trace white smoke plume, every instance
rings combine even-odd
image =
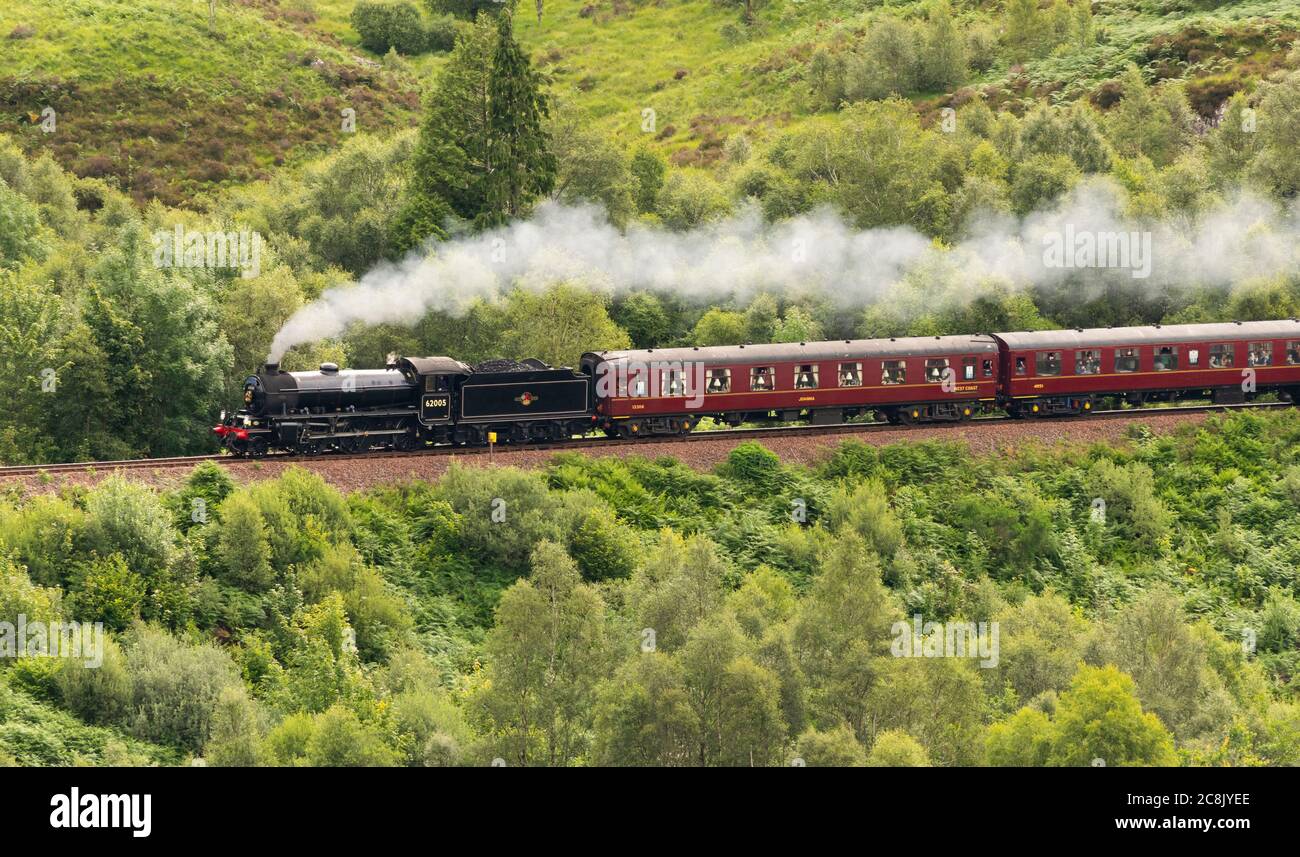
[[[1022,219],[986,216],[968,225],[965,239],[945,249],[910,227],[856,230],[826,209],[769,226],[752,208],[724,221],[681,233],[635,225],[623,232],[608,223],[599,207],[543,204],[530,220],[438,244],[431,255],[416,252],[400,263],[377,266],[355,283],[333,288],[294,314],[275,336],[267,362],[276,362],[294,345],[338,336],[354,323],[412,324],[430,309],[458,314],[475,298],[492,299],[515,287],[538,289],[565,280],[614,293],[643,288],[670,291],[698,301],[742,300],[760,290],[825,297],[841,305],[865,305],[886,299],[907,272],[938,261],[971,299],[990,281],[1013,287],[1061,286],[1083,296],[1090,290],[1122,283],[1135,290],[1166,290],[1200,286],[1228,286],[1247,279],[1300,272],[1300,217],[1255,197],[1238,194],[1190,222],[1180,219],[1135,222],[1122,215],[1123,194],[1105,179],[1094,179],[1080,185],[1055,208]],[[1134,257],[1123,269],[1057,265],[1044,249],[1066,236],[1147,235],[1133,247]]]

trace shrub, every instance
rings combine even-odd
[[[233,662],[225,653],[209,644],[189,645],[159,629],[141,626],[132,633],[126,655],[127,666],[132,682],[132,710],[129,727],[137,737],[181,747],[194,752],[200,751],[209,737],[217,704],[223,690],[240,682],[239,674]]]
[[[75,715],[91,724],[117,724],[125,721],[132,702],[132,684],[122,649],[114,640],[105,638],[103,663],[96,669],[79,660],[66,661],[58,674],[57,679],[64,706]]]
[[[147,595],[146,581],[129,569],[120,553],[113,553],[106,557],[94,557],[79,568],[78,584],[70,599],[72,612],[78,620],[93,622],[102,622],[110,629],[123,630],[138,617]]]
[[[396,754],[384,744],[379,734],[371,728],[361,723],[355,713],[341,706],[336,705],[317,717],[312,735],[307,742],[306,750],[307,758],[313,767],[378,767],[395,765],[397,761]]]
[[[459,30],[456,18],[451,15],[437,15],[430,20],[425,32],[427,49],[431,51],[450,51],[454,46]]]
[[[350,20],[361,39],[362,46],[378,54],[384,54],[391,48],[401,54],[414,55],[425,52],[428,48],[428,38],[418,9],[408,2],[379,3],[362,0],[353,9]]]

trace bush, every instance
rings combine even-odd
[[[129,727],[134,734],[142,739],[170,744],[195,752],[200,751],[209,738],[217,703],[226,687],[239,686],[240,680],[236,666],[224,652],[208,644],[191,646],[159,629],[142,626],[132,633],[126,657],[127,666],[132,682],[132,716]]]
[[[459,30],[459,26],[455,17],[451,15],[437,15],[429,21],[425,31],[427,49],[431,51],[451,51],[454,46]]]
[[[922,745],[905,731],[894,729],[881,732],[876,739],[866,763],[868,767],[927,767],[931,765],[928,755]]]
[[[426,31],[418,9],[409,3],[378,3],[362,0],[353,9],[350,20],[361,39],[362,46],[378,54],[387,53],[390,48],[401,54],[414,55],[425,52],[429,46],[429,35]]]
[[[354,712],[337,705],[317,717],[314,730],[307,742],[306,751],[310,764],[315,767],[373,767],[392,766],[397,763],[396,754],[384,744],[381,737],[376,731],[361,723]]]
[[[56,588],[47,588],[34,585],[24,569],[6,557],[0,556],[0,620],[17,624],[18,615],[24,615],[28,623],[58,619],[60,612],[60,591]]]
[[[147,588],[143,579],[129,569],[121,555],[115,553],[103,558],[95,557],[81,566],[78,573],[78,585],[71,598],[71,611],[76,619],[88,622],[102,622],[111,630],[124,630],[137,618],[147,595]]]
[[[790,481],[778,456],[755,441],[747,441],[740,444],[731,451],[726,462],[718,468],[719,475],[739,483],[747,493],[752,492],[760,496],[770,496],[786,487]]]
[[[125,721],[132,702],[132,685],[122,650],[114,640],[105,638],[103,663],[96,669],[79,660],[66,661],[56,677],[65,707],[86,722],[93,724],[117,724]]]

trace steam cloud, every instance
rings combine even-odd
[[[599,207],[543,204],[530,220],[439,244],[434,257],[415,252],[400,263],[379,265],[353,284],[332,288],[294,314],[274,337],[268,362],[276,362],[294,345],[340,336],[351,324],[412,324],[430,309],[459,315],[474,298],[493,298],[514,287],[538,290],[564,280],[609,293],[646,289],[670,291],[696,301],[744,299],[762,290],[826,298],[850,307],[885,300],[904,277],[926,265],[939,264],[951,290],[972,300],[993,281],[1013,288],[1062,286],[1079,295],[1117,285],[1144,293],[1202,286],[1224,287],[1250,279],[1300,270],[1300,219],[1295,208],[1283,212],[1268,201],[1240,193],[1190,222],[1183,219],[1135,222],[1122,216],[1122,194],[1105,178],[1082,183],[1055,208],[1022,219],[983,215],[967,225],[967,238],[944,250],[913,228],[898,227],[856,230],[828,210],[768,226],[752,208],[726,221],[679,233],[634,225],[624,233],[608,223]],[[1045,246],[1055,235],[1149,233],[1149,275],[1139,279],[1131,269],[1062,267],[1045,263]]]

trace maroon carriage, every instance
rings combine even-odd
[[[1292,320],[1043,331],[994,334],[999,343],[999,402],[1014,416],[1086,413],[1100,397],[1114,397],[1136,405],[1149,401],[1210,398],[1217,403],[1238,403],[1265,393],[1280,393],[1293,397],[1300,392],[1300,321]]]
[[[594,379],[597,422],[609,433],[625,436],[688,432],[702,416],[710,416],[733,425],[748,421],[808,419],[816,424],[833,424],[873,410],[893,422],[910,422],[966,419],[985,406],[996,404],[998,344],[991,336],[938,336],[889,339],[610,351],[584,354],[581,369]]]

